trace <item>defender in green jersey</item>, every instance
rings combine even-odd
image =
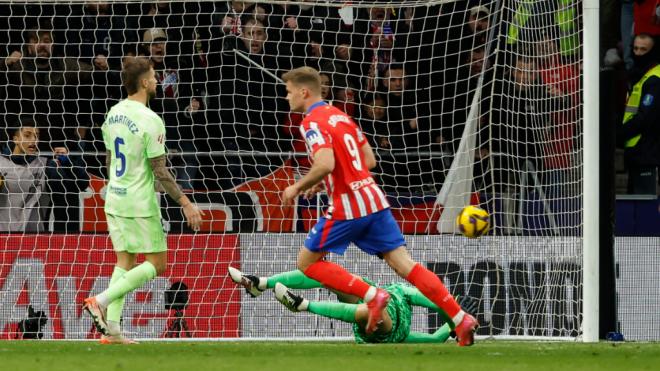
[[[130,96],[111,108],[102,127],[103,136],[106,147],[106,163],[109,180],[106,189],[105,209],[110,237],[117,257],[117,261],[108,289],[96,296],[85,299],[83,308],[90,314],[98,331],[103,334],[101,343],[134,343],[122,337],[119,324],[126,294],[138,288],[165,271],[167,264],[167,249],[155,187],[156,179],[170,197],[180,204],[188,224],[194,230],[198,231],[203,213],[181,191],[166,165],[165,128],[162,119],[146,106],[155,95],[157,82],[153,68],[146,59],[133,58],[126,61],[121,74],[123,84]],[[145,263],[135,266],[137,253],[145,255]]]
[[[447,315],[417,289],[404,283],[395,283],[381,287],[390,294],[391,298],[386,307],[382,322],[377,331],[370,335],[365,334],[368,316],[367,306],[359,298],[346,294],[335,292],[340,302],[320,301],[310,301],[290,291],[289,288],[302,289],[318,288],[323,287],[321,283],[306,276],[299,270],[285,272],[268,277],[260,277],[244,274],[233,267],[229,267],[229,275],[234,282],[245,288],[246,292],[253,297],[259,296],[267,289],[274,289],[276,298],[290,310],[294,312],[307,311],[326,317],[336,319],[353,324],[354,339],[358,343],[443,343],[453,334],[452,327],[453,323]],[[446,323],[432,334],[411,331],[412,313],[413,306],[419,306],[431,309],[438,313]],[[462,307],[469,313],[475,311],[477,302],[468,297],[464,297],[459,300]]]

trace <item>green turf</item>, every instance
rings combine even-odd
[[[455,344],[427,345],[357,345],[349,343],[253,342],[152,342],[129,346],[104,346],[90,342],[7,341],[0,343],[0,365],[2,370],[12,371],[35,370],[155,370],[159,371],[172,370],[285,370],[289,371],[308,370],[318,371],[327,370],[457,370],[535,370],[599,370],[657,370],[660,364],[660,343],[607,343],[593,344],[571,343],[511,342],[494,341],[482,342],[470,348],[458,348]]]

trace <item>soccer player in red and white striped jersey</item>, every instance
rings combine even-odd
[[[361,149],[367,142],[363,134],[350,117],[337,108],[319,100],[308,109],[310,113],[305,117],[300,126],[301,133],[306,142],[312,157],[320,150],[324,148],[330,149],[334,152],[335,166],[331,173],[327,175],[323,181],[330,199],[330,206],[326,214],[327,218],[342,220],[348,220],[363,217],[390,207],[384,194],[376,184],[369,170],[364,163],[363,156]]]
[[[309,67],[302,67],[290,71],[282,76],[287,88],[287,99],[292,111],[305,112],[306,116],[301,125],[302,134],[307,144],[313,163],[308,173],[296,183],[286,188],[282,196],[284,204],[290,204],[301,194],[308,197],[325,188],[332,202],[326,213],[311,230],[298,256],[297,266],[305,275],[318,281],[329,288],[363,298],[369,310],[366,332],[370,334],[377,330],[382,320],[382,313],[389,300],[389,295],[385,290],[374,287],[346,271],[343,267],[322,258],[330,252],[343,254],[351,242],[370,255],[380,256],[401,276],[417,287],[424,295],[445,311],[454,322],[449,325],[455,328],[459,346],[472,345],[478,323],[475,318],[464,312],[437,276],[420,264],[412,260],[405,247],[405,241],[398,225],[392,215],[386,197],[374,181],[369,170],[376,166],[376,159],[372,149],[353,120],[340,110],[325,103],[321,98],[321,84],[319,72]]]

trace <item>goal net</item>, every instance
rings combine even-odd
[[[236,287],[226,275],[229,265],[260,277],[295,269],[295,256],[311,226],[328,204],[326,194],[283,208],[279,194],[311,166],[298,127],[303,115],[289,112],[280,75],[294,67],[311,66],[322,72],[324,99],[354,117],[375,150],[379,163],[374,174],[391,204],[413,257],[440,276],[453,294],[477,299],[478,335],[497,337],[577,338],[580,334],[582,289],[581,186],[581,2],[576,0],[443,1],[373,2],[351,1],[96,2],[63,1],[0,2],[0,54],[1,124],[6,128],[0,165],[0,335],[4,338],[21,337],[26,319],[43,318],[44,338],[84,339],[98,336],[80,306],[82,298],[106,289],[115,262],[103,211],[106,172],[105,149],[99,128],[108,109],[126,96],[119,73],[125,56],[142,56],[152,61],[158,82],[157,95],[148,105],[165,120],[168,155],[178,183],[206,213],[201,233],[189,230],[177,205],[161,193],[160,203],[168,239],[170,265],[166,273],[127,297],[122,326],[129,335],[141,338],[184,337],[213,338],[341,338],[353,336],[350,325],[305,313],[290,313],[269,293],[253,300]],[[401,281],[384,262],[351,247],[345,257],[330,257],[352,271],[382,285]],[[463,206],[477,204],[491,213],[491,232],[473,241],[458,235],[454,221]],[[421,308],[414,309],[412,330],[427,332],[442,326],[440,317]],[[311,300],[337,300],[326,289],[298,291]],[[24,136],[26,126],[39,128],[39,142]],[[45,317],[28,315],[28,306]],[[14,156],[19,151],[39,156]]]

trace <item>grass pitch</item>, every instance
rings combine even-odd
[[[483,370],[487,371],[498,370],[599,370],[657,370],[660,364],[660,343],[602,343],[596,344],[568,343],[483,341],[470,348],[459,348],[453,343],[434,345],[409,345],[399,344],[377,345],[361,345],[331,342],[318,343],[286,342],[148,342],[130,346],[102,345],[91,342],[20,341],[0,341],[0,369],[9,371],[38,370],[86,370],[155,370],[159,371],[174,370],[245,370],[258,371],[263,370],[312,371],[333,370],[345,371],[352,370]]]

